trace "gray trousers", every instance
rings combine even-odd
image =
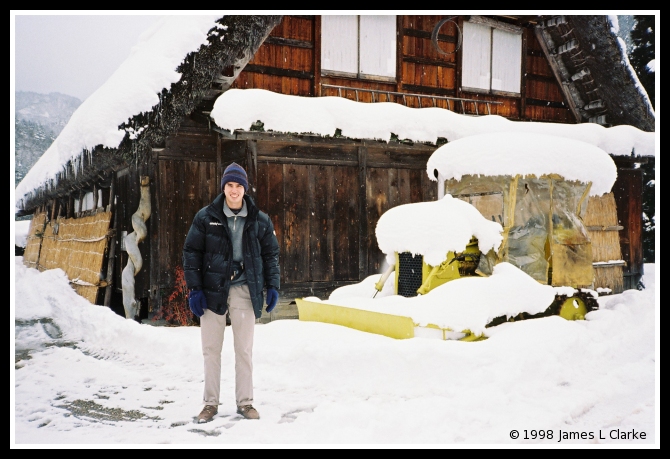
[[[237,406],[253,404],[252,355],[254,328],[256,320],[247,284],[230,287],[228,305],[232,330],[235,356],[235,393]],[[204,360],[204,385],[203,404],[218,406],[220,397],[221,367],[221,357],[224,334],[226,327],[226,316],[214,313],[206,309],[200,321],[202,348]]]

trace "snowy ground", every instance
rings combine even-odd
[[[223,353],[222,402],[215,420],[205,425],[193,423],[201,407],[203,380],[199,327],[156,327],[127,320],[74,294],[62,270],[39,271],[22,266],[22,257],[15,257],[14,324],[11,419],[12,445],[19,448],[81,446],[85,447],[187,445],[207,447],[281,447],[307,445],[314,447],[371,446],[380,447],[454,447],[585,446],[649,448],[659,445],[658,321],[654,264],[645,265],[645,291],[632,290],[599,299],[601,309],[588,314],[586,321],[569,321],[554,317],[504,324],[490,330],[490,338],[477,343],[418,338],[398,340],[325,323],[285,320],[257,325],[254,353],[255,403],[262,417],[259,421],[242,420],[234,411],[232,332],[228,328]]]

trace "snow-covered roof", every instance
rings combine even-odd
[[[376,235],[379,248],[387,257],[389,264],[394,264],[394,252],[406,252],[423,255],[426,263],[435,266],[443,262],[450,251],[459,252],[463,251],[473,236],[477,237],[480,250],[485,253],[492,249],[497,250],[502,240],[502,227],[499,223],[488,220],[472,205],[446,194],[442,199],[436,201],[422,202],[400,205],[387,210],[378,220],[376,228]]]
[[[526,132],[551,135],[578,140],[594,145],[613,155],[629,155],[633,152],[638,155],[654,156],[655,134],[627,125],[606,127],[593,123],[569,124],[513,121],[498,115],[490,115],[475,117],[436,107],[413,108],[394,103],[364,103],[338,97],[307,97],[281,94],[261,89],[230,89],[216,99],[211,115],[217,126],[227,131],[247,130],[260,119],[266,130],[289,133],[310,133],[325,136],[333,136],[339,128],[342,136],[352,138],[390,140],[393,133],[400,138],[420,142],[436,143],[439,137],[452,141],[473,135],[494,132]]]
[[[539,177],[546,174],[558,174],[568,180],[592,183],[590,195],[601,195],[610,191],[617,177],[616,165],[610,156],[602,149],[584,141],[553,135],[522,132],[493,132],[465,137],[441,146],[432,154],[427,163],[427,173],[432,180],[436,180],[434,170],[438,171],[445,180],[452,179],[460,180],[463,175],[482,175],[486,176],[519,175],[523,176],[532,175]]]
[[[179,15],[162,17],[156,24],[141,35],[138,43],[131,51],[129,56],[103,85],[79,106],[54,142],[30,170],[16,188],[16,201],[22,200],[27,193],[41,186],[56,175],[70,161],[76,161],[83,151],[91,151],[98,146],[117,148],[127,132],[118,127],[135,115],[149,111],[160,102],[158,94],[180,80],[181,75],[176,70],[187,54],[197,50],[207,42],[207,32],[217,25],[216,20],[220,15]]]

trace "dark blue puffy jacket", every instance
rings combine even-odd
[[[183,265],[188,289],[200,287],[206,295],[207,308],[221,316],[227,312],[227,302],[233,259],[233,250],[230,231],[223,210],[225,197],[222,193],[210,204],[197,212],[185,240],[183,251]],[[264,302],[264,288],[272,287],[278,290],[280,286],[279,265],[279,246],[271,219],[256,207],[251,197],[244,195],[248,212],[245,223],[242,241],[243,245],[244,263],[249,290],[256,318],[260,318]]]

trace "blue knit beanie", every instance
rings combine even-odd
[[[223,190],[226,183],[230,182],[234,182],[238,183],[243,186],[246,194],[248,187],[248,180],[246,171],[241,166],[234,162],[225,169],[221,182],[221,190]]]

